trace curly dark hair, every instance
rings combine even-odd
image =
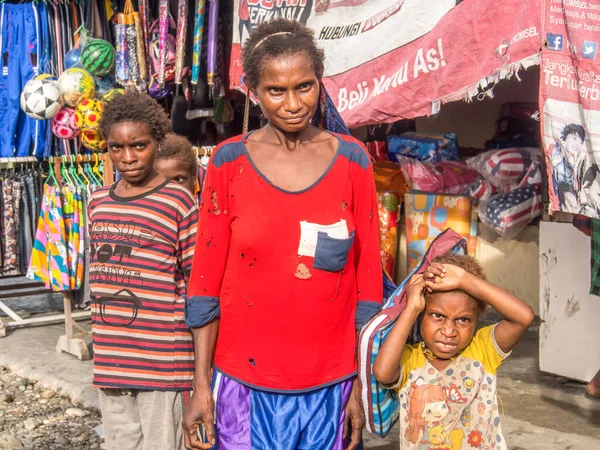
[[[181,161],[185,164],[186,169],[191,175],[196,176],[198,171],[198,164],[196,155],[189,140],[182,136],[170,133],[168,133],[160,144],[160,150],[157,154],[156,161],[162,160],[173,159]]]
[[[249,37],[244,44],[242,52],[242,62],[245,75],[244,81],[247,86],[254,88],[258,85],[260,73],[265,62],[269,59],[284,56],[288,56],[303,52],[311,59],[316,76],[320,79],[323,75],[325,54],[323,50],[317,47],[313,31],[300,22],[281,18],[265,22],[252,29]]]
[[[486,280],[486,276],[481,266],[473,257],[465,255],[456,255],[448,253],[434,259],[434,262],[442,264],[453,265],[463,269],[464,271],[481,279]],[[486,311],[487,307],[486,303],[465,293],[469,298],[475,302],[478,317],[482,315]],[[425,292],[425,299],[428,300],[433,293]]]
[[[116,95],[109,101],[105,105],[104,111],[99,122],[100,132],[104,139],[108,139],[109,133],[114,125],[123,122],[136,122],[146,124],[151,135],[158,143],[162,142],[165,136],[170,131],[170,121],[168,116],[164,110],[155,100],[145,93],[139,93],[135,91],[127,90],[125,93]]]

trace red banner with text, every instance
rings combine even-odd
[[[231,88],[243,88],[243,73],[240,61],[241,47],[252,27],[263,21],[279,17],[298,19],[314,30],[318,45],[324,49],[326,57],[324,83],[348,126],[352,128],[367,124],[390,123],[402,118],[411,118],[435,113],[442,102],[469,99],[488,83],[510,76],[524,66],[539,63],[541,25],[540,0],[507,0],[492,2],[485,0],[347,0],[240,0],[234,9],[235,26],[230,72]]]

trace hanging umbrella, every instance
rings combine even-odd
[[[204,26],[205,6],[205,0],[196,0],[195,26],[194,31],[192,72],[191,81],[193,88],[193,95],[188,114],[188,118],[193,117],[205,117],[210,113],[205,110],[212,108],[209,101],[208,90],[205,80],[201,78],[201,67],[202,47]]]
[[[168,34],[168,0],[160,0],[159,7],[159,65],[157,81],[161,89],[165,83],[166,61],[167,56],[166,45]]]
[[[202,49],[202,44],[204,24],[205,6],[205,0],[196,0],[195,26],[194,29],[193,52],[192,73],[191,81],[193,85],[197,84],[200,76],[200,64]]]
[[[219,4],[218,0],[210,0],[209,16],[208,39],[207,69],[207,82],[210,87],[214,86],[214,80],[217,62],[217,41],[218,19]]]
[[[123,15],[118,15],[123,17],[125,24],[125,28],[127,48],[127,62],[129,69],[130,81],[137,86],[140,80],[140,70],[138,58],[138,52],[137,31],[135,25],[134,9],[131,0],[127,0],[125,4]]]
[[[180,85],[182,81],[183,70],[184,66],[185,49],[185,45],[187,30],[188,0],[179,0],[178,7],[178,22],[176,42],[175,81],[175,84]]]
[[[151,75],[151,66],[149,52],[150,47],[149,40],[149,21],[148,4],[148,0],[138,0],[139,12],[139,22],[141,22],[141,28],[142,32],[145,51],[144,55],[146,71],[145,69],[146,76],[142,79],[150,79]],[[140,69],[142,68],[142,64],[140,62]]]
[[[187,31],[187,27],[188,5],[187,0],[179,0],[178,7],[178,21],[176,43],[175,76],[175,80],[176,90],[171,111],[172,131],[176,131],[174,127],[178,124],[183,123],[188,109],[188,103],[181,91],[181,87],[184,69],[185,43]]]
[[[129,79],[129,73],[127,51],[126,24],[116,23],[114,27],[115,33],[115,46],[116,50],[115,71],[115,76],[117,84],[126,85]]]

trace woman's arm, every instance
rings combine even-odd
[[[382,269],[380,249],[378,212],[376,192],[373,170],[367,151],[361,143],[357,142],[343,145],[355,145],[356,160],[352,162],[351,174],[354,206],[353,211],[353,218],[355,225],[355,235],[354,248],[357,295],[356,326],[357,330],[381,309],[383,294]]]
[[[210,449],[215,442],[214,423],[214,401],[212,395],[210,373],[213,362],[219,324],[221,287],[226,267],[231,235],[231,203],[229,199],[229,176],[226,163],[228,159],[220,152],[227,151],[227,145],[220,148],[214,153],[208,168],[202,197],[196,243],[185,308],[186,325],[191,328],[194,342],[195,364],[193,391],[183,422],[185,444],[188,449]],[[206,432],[207,443],[203,443],[196,434],[199,425],[203,425]]]
[[[374,363],[373,369],[373,373],[377,381],[385,385],[391,385],[397,382],[401,373],[400,360],[408,338],[414,324],[425,307],[425,300],[423,295],[423,291],[425,287],[425,281],[422,274],[413,275],[407,286],[407,297],[408,302],[406,307],[397,320],[379,351]]]
[[[184,436],[186,449],[210,449],[215,444],[214,409],[214,400],[212,395],[210,373],[212,365],[218,332],[219,320],[217,319],[201,327],[192,329],[194,345],[195,364],[193,392],[183,420]],[[197,434],[197,428],[202,425],[206,433],[206,443],[202,442]]]

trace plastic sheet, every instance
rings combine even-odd
[[[481,202],[478,208],[478,212],[480,220],[499,234],[506,239],[510,239],[514,237],[521,231],[535,218],[542,214],[543,207],[541,189],[541,185],[528,185],[514,190],[510,192],[497,195],[492,197],[488,200]]]
[[[393,279],[395,272],[395,268],[398,240],[398,229],[399,213],[401,201],[400,195],[396,192],[387,192],[378,194],[379,226],[382,265],[387,274]]]
[[[389,136],[387,140],[388,154],[388,159],[395,161],[398,155],[409,157],[421,161],[435,162],[444,161],[455,161],[460,160],[460,156],[458,152],[456,135],[452,133],[440,134],[412,132],[407,132],[398,136]]]
[[[434,193],[463,194],[480,176],[476,170],[461,162],[446,161],[440,162],[423,162],[398,155],[397,158],[403,175],[410,190]]]
[[[467,164],[478,172],[482,177],[499,191],[504,193],[509,192],[526,184],[537,184],[537,179],[541,184],[541,177],[540,166],[541,154],[538,148],[530,147],[514,148],[488,151],[467,160]]]

